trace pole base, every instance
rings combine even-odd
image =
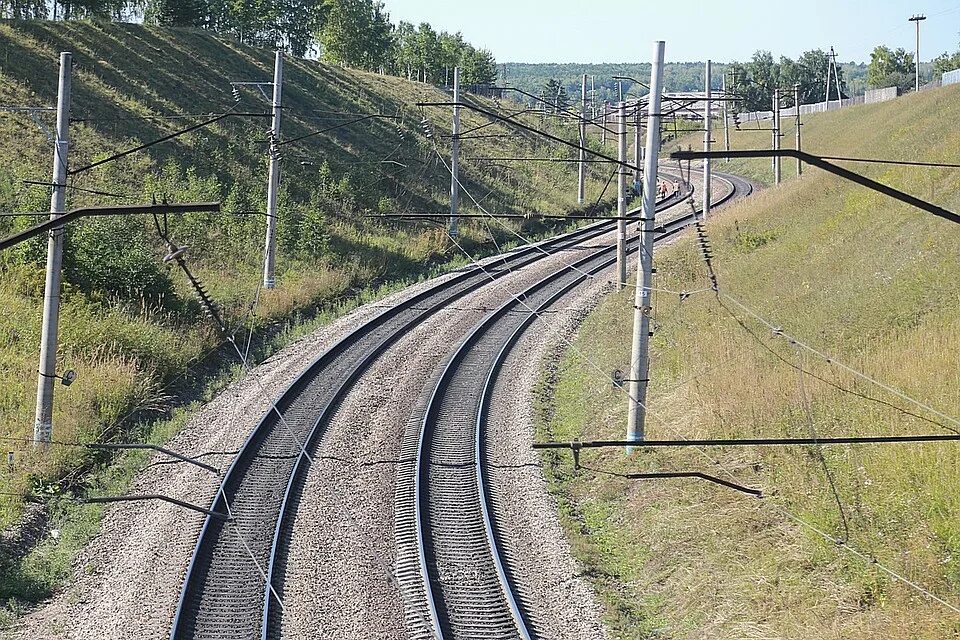
[[[51,441],[52,433],[52,422],[39,422],[35,423],[34,432],[34,447],[43,447]]]

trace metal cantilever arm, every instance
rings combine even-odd
[[[960,224],[960,214],[953,212],[852,171],[829,162],[818,156],[793,149],[783,149],[775,150],[759,149],[757,150],[738,150],[709,152],[699,151],[679,151],[671,153],[670,158],[680,160],[734,158],[758,158],[791,157],[824,170],[908,204],[954,223]]]
[[[71,211],[24,230],[6,238],[0,239],[0,251],[7,249],[30,238],[61,227],[83,217],[143,214],[177,214],[191,212],[220,212],[220,202],[204,202],[202,203],[167,204],[133,205],[121,205],[105,207],[88,207],[75,209]]]

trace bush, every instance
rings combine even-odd
[[[85,293],[111,294],[125,300],[144,300],[156,303],[158,307],[168,307],[176,300],[172,283],[159,258],[149,247],[150,241],[141,220],[131,217],[107,217],[92,219],[74,227],[66,235],[64,257],[64,279]]]

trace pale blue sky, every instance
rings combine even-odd
[[[393,21],[430,22],[436,29],[463,33],[468,42],[490,49],[499,62],[642,62],[650,60],[653,39],[665,39],[668,61],[718,60],[745,60],[758,48],[794,58],[805,50],[834,46],[841,61],[869,61],[869,52],[878,44],[914,50],[915,26],[906,20],[915,13],[927,14],[927,20],[921,23],[921,60],[926,61],[944,51],[956,52],[960,38],[960,1],[956,0],[748,0],[612,2],[569,0],[383,0]]]

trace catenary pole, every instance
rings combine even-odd
[[[451,236],[458,237],[458,218],[460,187],[459,180],[460,121],[460,68],[455,66],[454,71],[453,100],[454,104],[453,111],[453,119],[451,161],[450,221],[449,226],[449,232]]]
[[[602,125],[601,134],[601,145],[605,146],[606,142],[607,124],[608,102],[604,101],[603,106],[602,117],[601,121]]]
[[[580,148],[579,153],[577,203],[582,205],[585,200],[585,181],[586,165],[585,161],[586,129],[587,107],[587,75],[583,73],[581,88],[581,117],[579,125],[579,140]]]
[[[280,180],[279,169],[280,154],[279,150],[282,110],[282,88],[283,66],[282,52],[278,50],[275,54],[275,62],[272,106],[273,112],[271,136],[267,200],[267,222],[265,244],[263,286],[267,289],[275,288],[276,253],[277,200]]]
[[[712,124],[711,110],[712,106],[711,83],[711,79],[712,67],[711,60],[708,59],[705,64],[705,95],[704,118],[704,151],[709,152],[711,148]],[[703,162],[703,218],[706,220],[710,212],[711,188],[711,160],[706,158]]]
[[[51,441],[52,429],[54,385],[57,378],[56,368],[63,244],[65,230],[61,228],[49,231],[38,379],[34,441],[35,446],[43,446]],[[69,126],[71,101],[72,55],[69,51],[60,54],[60,69],[58,91],[56,133],[52,174],[51,219],[58,219],[66,210],[66,184],[68,168]]]
[[[626,230],[627,224],[625,218],[627,210],[627,193],[626,189],[628,170],[625,164],[627,160],[626,113],[626,105],[622,101],[617,104],[617,113],[618,133],[617,137],[619,166],[617,171],[618,205],[617,256],[618,289],[625,288],[627,276],[626,261]]]
[[[633,334],[629,386],[627,441],[640,441],[644,440],[644,428],[646,395],[649,378],[650,294],[652,283],[652,264],[655,210],[657,193],[657,178],[660,141],[662,81],[665,42],[655,41],[648,106],[646,149],[643,182],[643,194],[637,288],[635,292]],[[627,453],[632,452],[632,447],[627,446]]]
[[[730,151],[729,123],[726,84],[727,74],[725,70],[722,77],[722,93],[723,97],[722,108],[722,115],[724,123],[724,143],[725,151]],[[728,163],[730,158],[725,158]]]
[[[794,104],[796,111],[796,118],[795,123],[796,147],[797,151],[801,151],[801,116],[799,83],[794,84]],[[796,169],[798,177],[802,176],[802,161],[798,156],[796,163]]]
[[[773,92],[772,106],[773,110],[772,127],[772,146],[773,150],[780,150],[780,91],[776,87]],[[781,158],[777,155],[773,155],[772,163],[774,178],[774,183],[778,186],[781,182]]]
[[[642,125],[641,110],[639,100],[635,105],[634,109],[635,119],[634,142],[634,163],[633,178],[634,184],[639,184],[641,174],[642,156],[641,134]]]

